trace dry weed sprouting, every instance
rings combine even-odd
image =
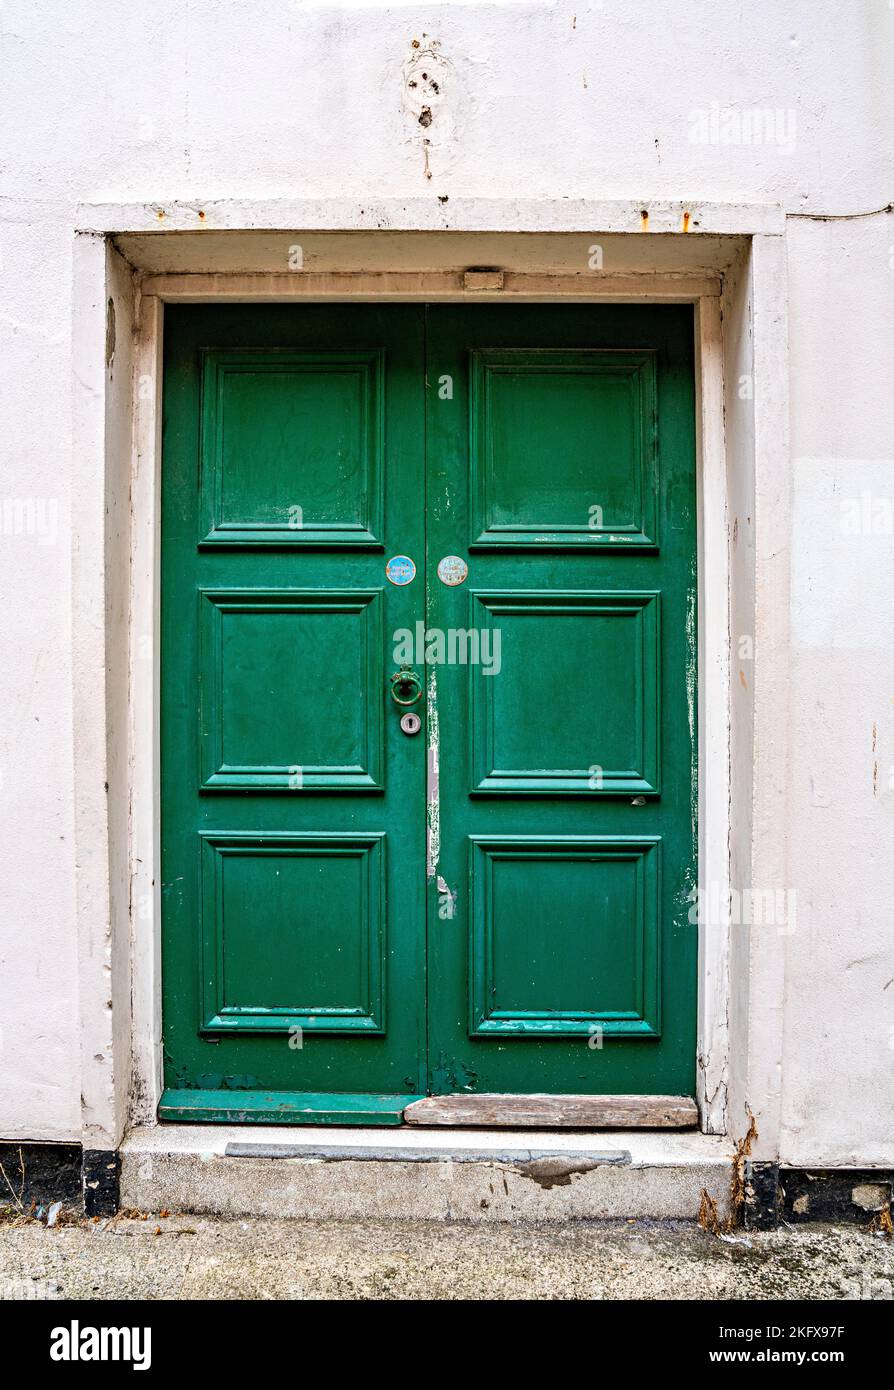
[[[730,1185],[730,1214],[724,1222],[720,1220],[717,1201],[703,1188],[698,1217],[698,1222],[702,1229],[715,1236],[727,1234],[740,1223],[742,1210],[747,1197],[746,1165],[758,1133],[755,1118],[749,1107],[745,1107],[750,1121],[745,1137],[737,1142],[733,1158]]]
[[[891,1204],[889,1200],[879,1213],[874,1217],[869,1229],[874,1233],[881,1234],[888,1237],[894,1236],[894,1219],[892,1219]]]

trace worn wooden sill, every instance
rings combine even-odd
[[[460,1094],[422,1098],[407,1105],[403,1113],[405,1123],[420,1126],[556,1128],[589,1129],[664,1128],[695,1128],[698,1123],[698,1110],[692,1098],[680,1096],[610,1095],[572,1095]]]

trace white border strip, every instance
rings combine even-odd
[[[727,203],[675,200],[521,199],[457,198],[442,202],[430,196],[356,201],[348,199],[182,200],[125,203],[84,203],[77,208],[77,225],[81,230],[109,234],[154,231],[253,230],[374,231],[549,232],[642,233],[645,212],[649,234],[683,232],[689,235],[782,235],[785,230],[785,211],[780,204]]]
[[[131,918],[133,1041],[133,1086],[129,1118],[154,1120],[162,1089],[160,766],[160,541],[163,306],[157,298],[140,295],[137,300],[134,360],[134,443],[131,488],[132,522],[131,617],[130,663],[131,849]],[[142,904],[149,904],[148,915],[141,911]]]
[[[726,902],[730,883],[730,630],[729,609],[730,581],[728,509],[723,386],[723,346],[720,302],[713,298],[701,298],[696,312],[696,421],[698,458],[697,481],[698,627],[698,744],[699,886],[716,884],[720,902]],[[703,918],[699,925],[697,1097],[703,1130],[715,1134],[726,1134],[729,1037],[730,925]]]

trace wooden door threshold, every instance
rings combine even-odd
[[[695,1128],[699,1122],[695,1101],[685,1096],[501,1094],[459,1094],[422,1098],[406,1106],[403,1113],[405,1123],[418,1126],[486,1127],[552,1129]]]

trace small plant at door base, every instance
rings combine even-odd
[[[721,1223],[716,1202],[705,1189],[702,1189],[701,1199],[698,1217],[698,1222],[701,1228],[710,1234],[718,1236],[728,1228],[725,1224]]]
[[[742,1210],[747,1198],[746,1163],[758,1134],[755,1118],[750,1109],[746,1107],[749,1120],[748,1130],[744,1138],[738,1141],[732,1164],[729,1198],[729,1214],[725,1221],[721,1221],[716,1200],[703,1188],[697,1221],[702,1229],[715,1236],[721,1236],[727,1234],[741,1223]]]
[[[891,1213],[891,1205],[889,1201],[873,1219],[869,1228],[871,1232],[883,1235],[887,1237],[894,1237],[894,1220]]]
[[[21,1146],[18,1151],[19,1163],[19,1176],[18,1191],[13,1185],[2,1163],[0,1163],[0,1177],[3,1181],[3,1188],[8,1190],[12,1197],[15,1209],[19,1215],[24,1214],[25,1209],[23,1198],[25,1183],[25,1168]],[[6,1202],[5,1206],[0,1204],[0,1212],[11,1213],[12,1209]]]
[[[64,1207],[62,1201],[47,1201],[42,1204],[33,1199],[29,1201],[25,1200],[26,1172],[22,1148],[18,1147],[18,1172],[10,1175],[0,1162],[0,1222],[16,1227],[38,1223],[50,1228],[79,1224],[82,1218],[79,1212]],[[54,1295],[31,1292],[32,1281],[26,1281],[22,1286],[24,1292],[17,1291],[17,1281],[0,1281],[0,1300],[9,1299],[49,1297]]]

